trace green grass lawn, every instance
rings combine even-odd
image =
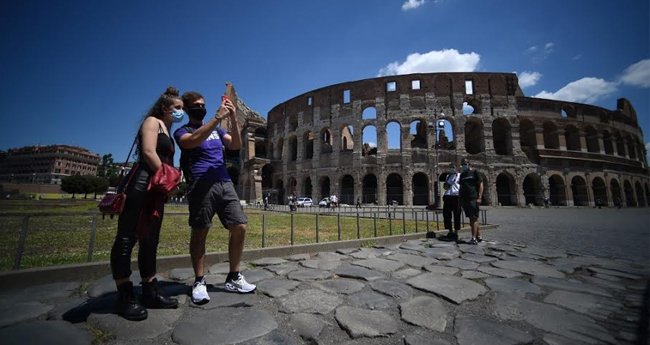
[[[117,226],[117,218],[103,218],[96,211],[97,200],[76,200],[54,200],[0,201],[0,271],[5,271],[13,268],[22,227],[26,220],[28,229],[20,268],[43,267],[64,264],[87,262],[92,230],[95,227],[95,239],[90,261],[108,261]],[[318,216],[314,213],[294,213],[293,218],[293,244],[303,244],[316,243],[318,220],[318,242],[330,242],[339,240],[339,221],[341,230],[340,240],[357,239],[357,219],[355,215],[337,217],[336,213],[326,211]],[[279,212],[266,212],[259,209],[247,208],[246,212],[249,221],[246,239],[246,249],[261,248],[264,227],[264,247],[271,247],[291,245],[291,214]],[[188,254],[190,229],[187,220],[187,206],[167,205],[160,237],[158,255],[162,256]],[[399,212],[398,219],[390,221],[386,219],[359,218],[359,238],[369,238],[383,236],[417,232],[415,221],[409,220],[402,222]],[[228,233],[215,216],[213,229],[208,234],[207,252],[227,252]],[[418,232],[426,232],[426,222],[418,220]],[[429,225],[432,230],[437,227],[433,220]],[[137,258],[137,245],[132,257]]]

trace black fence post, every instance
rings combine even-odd
[[[290,243],[292,247],[294,244],[294,212],[290,213],[291,217],[291,221],[290,238]]]
[[[28,230],[28,224],[29,216],[24,216],[23,219],[20,235],[18,243],[14,266],[13,269],[16,270],[20,269],[21,262],[23,253],[24,253],[24,248]]]
[[[359,217],[359,213],[357,209],[356,218],[357,235],[357,239],[360,239],[360,228]]]
[[[374,214],[373,212],[374,229],[374,236],[376,239],[377,235],[377,213],[375,212]]]
[[[316,212],[316,220],[315,218],[316,226],[316,243],[319,243],[319,217],[320,209],[317,214]]]
[[[337,221],[338,235],[338,239],[340,242],[341,238],[341,229],[340,218],[340,214],[338,210],[337,212]]]
[[[265,248],[266,240],[265,241],[266,235],[266,226],[265,213],[262,213],[262,248]]]
[[[405,211],[406,210],[402,209],[402,224],[403,234],[406,234],[405,219]]]

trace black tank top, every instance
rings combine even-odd
[[[158,138],[157,136],[156,151],[157,155],[161,162],[166,163],[173,166],[173,161],[175,146],[172,138],[165,133],[161,125],[159,123]],[[139,161],[141,166],[145,166],[146,170],[150,170],[148,166],[145,162],[142,154],[140,154]],[[138,144],[138,148],[140,153],[142,152],[141,140],[139,140]],[[141,139],[141,135],[139,132],[140,139]]]

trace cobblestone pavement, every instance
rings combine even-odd
[[[0,292],[0,344],[90,344],[94,338],[96,344],[241,344],[245,345],[322,344],[352,345],[427,344],[634,344],[643,319],[642,312],[650,271],[646,253],[626,252],[625,247],[647,238],[647,229],[633,233],[636,238],[611,236],[600,225],[615,223],[630,227],[643,222],[648,210],[575,210],[565,213],[563,209],[524,210],[499,208],[491,211],[490,221],[503,224],[499,229],[485,231],[487,240],[476,246],[421,239],[388,246],[341,249],[337,251],[264,258],[247,263],[246,279],[259,285],[256,293],[243,295],[229,293],[222,290],[228,263],[213,264],[207,277],[211,302],[202,306],[194,306],[187,296],[192,278],[192,270],[187,267],[159,273],[163,292],[179,297],[180,307],[174,310],[149,310],[149,319],[139,322],[129,322],[113,314],[115,289],[110,275],[95,281],[55,283],[18,290]],[[574,238],[592,242],[574,244]],[[539,225],[531,232],[529,222]],[[606,245],[609,251],[601,252],[601,245]],[[138,271],[131,279],[138,283]]]

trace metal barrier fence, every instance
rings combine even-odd
[[[249,222],[247,233],[246,248],[259,248],[310,243],[315,243],[368,238],[423,232],[440,231],[444,228],[441,210],[428,210],[424,208],[416,208],[385,206],[367,206],[363,207],[341,206],[334,209],[320,209],[316,207],[304,207],[292,212],[287,205],[270,205],[265,211],[261,205],[246,206]],[[27,267],[41,267],[62,264],[108,260],[117,225],[117,219],[103,218],[101,214],[89,212],[65,213],[0,213],[0,270],[16,270]],[[186,205],[168,205],[164,216],[160,247],[165,247],[165,251],[159,250],[159,255],[188,254],[189,230]],[[227,244],[227,234],[215,218],[214,240]],[[487,224],[487,210],[481,210],[480,223]],[[312,231],[310,235],[305,236],[304,231]],[[461,213],[463,227],[466,221]],[[297,232],[302,236],[296,240]]]

